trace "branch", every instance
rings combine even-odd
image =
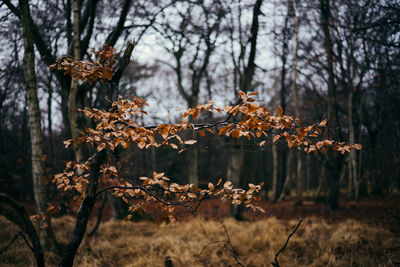
[[[278,267],[280,266],[278,261],[278,257],[280,253],[284,251],[290,239],[295,233],[296,232],[303,221],[303,219],[301,218],[298,223],[294,230],[292,232],[288,237],[283,247],[276,253],[275,257],[275,261],[272,263],[271,263],[274,267]]]
[[[97,220],[96,224],[91,231],[87,234],[89,237],[94,235],[98,228],[101,222],[101,220],[104,208],[107,201],[107,194],[104,194],[97,218]]]
[[[193,124],[194,128],[194,130],[198,130],[216,127],[217,126],[222,125],[228,122],[233,115],[233,113],[229,113],[229,114],[224,120],[218,121],[214,123],[208,124],[210,123],[197,124]],[[116,123],[125,125],[126,127],[134,129],[139,127],[126,123],[128,122],[121,121],[117,121]],[[142,127],[140,127],[148,130],[157,128],[160,125],[151,125]],[[234,105],[238,105],[240,104],[242,100],[240,98],[237,103]]]
[[[127,66],[129,65],[131,56],[134,48],[136,46],[136,42],[134,41],[130,41],[132,42],[129,42],[124,52],[124,54],[117,70],[114,74],[111,80],[111,83],[118,83],[122,76]]]
[[[190,211],[191,211],[193,206],[192,204],[196,202],[200,202],[194,207],[196,208],[192,210],[195,212],[203,199],[201,200],[176,201],[167,201],[164,199],[157,196],[148,190],[155,189],[161,189],[165,191],[167,191],[174,194],[184,193],[183,191],[179,191],[173,192],[157,184],[145,184],[147,185],[129,186],[111,186],[104,188],[100,190],[96,193],[96,196],[100,195],[100,194],[113,189],[118,189],[127,190],[138,189],[142,191],[148,195],[152,197],[157,201],[167,206],[182,206],[186,208]]]
[[[12,212],[3,206],[0,205],[0,214],[4,215],[7,219],[14,223],[20,228],[22,232],[26,233],[29,237],[31,241],[32,245],[31,246],[23,234],[22,236],[30,249],[34,253],[37,266],[42,267],[45,265],[43,251],[36,231],[24,207],[12,198],[6,194],[0,192],[0,203],[10,207],[14,210]]]
[[[10,2],[12,1],[6,0],[2,0],[3,2],[10,10],[15,16],[20,17],[20,10],[15,6]]]
[[[244,267],[244,266],[239,260],[236,254],[238,254],[237,253],[234,248],[231,242],[230,238],[229,233],[226,227],[223,223],[222,221],[219,221],[223,228],[226,236],[227,238],[226,242],[229,246],[230,247],[229,249],[225,243],[224,247],[229,251],[230,251],[233,256],[235,260],[239,265]]]
[[[121,34],[124,28],[124,24],[126,20],[126,18],[131,6],[132,0],[125,0],[120,17],[120,18],[115,29],[113,30],[107,38],[105,44],[108,46],[114,46],[118,38]]]
[[[85,23],[80,25],[80,32],[83,32],[84,29],[90,15],[90,18],[87,33],[85,37],[82,39],[81,44],[81,51],[87,51],[88,46],[93,32],[94,23],[96,14],[96,9],[98,1],[99,0],[92,0],[88,3],[83,17],[81,21],[81,23],[85,21]],[[83,52],[81,56],[82,58],[83,56]]]
[[[98,182],[100,167],[104,162],[106,158],[106,150],[101,151],[96,153],[92,156],[90,164],[90,172],[88,188],[88,194],[83,200],[77,214],[76,222],[73,233],[64,250],[63,255],[61,266],[66,267],[72,267],[76,252],[78,248],[81,243],[87,228],[87,224],[92,210],[95,203],[97,194],[96,193]]]
[[[204,246],[199,254],[199,256],[204,252],[206,248],[210,246],[215,244],[222,243],[224,244],[224,248],[230,252],[234,258],[237,264],[244,267],[244,266],[240,261],[236,254],[237,254],[232,244],[229,233],[226,227],[221,220],[218,220],[224,230],[225,235],[227,239],[225,240],[221,240],[213,241],[209,243]],[[199,218],[197,216],[197,219],[203,232],[207,239],[210,239],[207,234]]]

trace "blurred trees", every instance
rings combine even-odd
[[[40,128],[44,136],[43,153],[48,155],[44,168],[45,176],[51,176],[65,161],[74,157],[60,149],[62,140],[71,136],[71,127],[76,123],[78,132],[93,123],[79,114],[75,119],[71,111],[87,106],[105,108],[110,98],[103,84],[80,82],[74,85],[69,77],[56,70],[49,74],[48,66],[55,63],[57,56],[74,54],[74,40],[79,43],[81,54],[75,58],[87,59],[91,49],[104,44],[119,47],[127,39],[137,39],[139,47],[152,51],[137,62],[155,73],[136,76],[135,84],[118,88],[116,94],[138,94],[147,95],[161,106],[178,108],[176,102],[182,102],[191,108],[211,98],[218,102],[235,103],[235,91],[256,89],[262,93],[260,99],[272,107],[272,98],[276,98],[286,114],[299,114],[307,123],[328,118],[329,131],[325,135],[353,143],[362,143],[365,150],[344,156],[325,154],[311,155],[307,161],[299,152],[290,157],[284,146],[278,146],[279,157],[273,162],[272,145],[262,148],[251,142],[241,140],[236,146],[207,136],[200,146],[187,151],[189,162],[183,163],[167,150],[154,152],[151,156],[134,149],[124,155],[124,160],[133,163],[131,173],[148,172],[149,165],[164,168],[179,180],[204,183],[213,178],[214,174],[247,183],[265,181],[267,188],[273,189],[275,200],[295,188],[299,197],[313,194],[318,187],[329,192],[330,208],[338,208],[337,201],[339,189],[346,190],[350,198],[370,194],[385,194],[399,189],[399,168],[400,152],[399,141],[400,101],[399,86],[400,4],[396,0],[330,1],[263,1],[237,0],[228,5],[225,1],[192,1],[182,0],[140,1],[122,0],[109,2],[98,0],[71,1],[59,0],[33,2],[2,0],[0,4],[1,38],[0,57],[2,61],[0,68],[0,168],[2,189],[20,197],[32,192],[31,156],[38,153],[26,148],[32,140],[28,133],[38,136],[28,128],[30,95],[22,88],[28,88],[22,73],[24,47],[22,25],[22,6],[28,6],[30,14],[25,28],[31,36],[35,49],[35,73],[37,77],[37,98],[41,111]],[[73,1],[79,4],[80,23],[73,19]],[[208,113],[202,120],[214,121],[218,118]],[[164,116],[160,113],[154,115],[154,120],[161,121]],[[127,74],[121,81],[133,81]],[[277,78],[269,75],[272,71],[276,73]],[[278,64],[272,65],[273,57]],[[240,163],[250,161],[252,165]],[[284,183],[288,184],[282,193]]]

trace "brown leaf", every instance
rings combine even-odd
[[[320,126],[322,127],[326,125],[328,120],[326,119],[325,119],[319,123],[319,127]]]
[[[362,145],[360,144],[354,144],[354,148],[357,150],[361,150],[362,149]]]
[[[185,141],[184,144],[188,145],[192,145],[198,142],[195,140],[187,140],[189,141]]]
[[[274,144],[281,136],[280,135],[275,135],[277,136],[274,136],[273,140]]]

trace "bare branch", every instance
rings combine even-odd
[[[278,257],[280,253],[284,251],[290,239],[296,232],[303,221],[303,219],[301,218],[295,228],[292,232],[288,237],[283,247],[276,253],[275,257],[275,261],[272,263],[271,263],[274,267],[278,267],[280,266],[278,261]]]

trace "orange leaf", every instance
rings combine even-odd
[[[199,131],[201,136],[204,137],[205,135],[205,134],[204,130],[201,130]]]
[[[214,186],[210,181],[208,184],[209,191],[210,189],[211,191],[214,190]]]
[[[198,142],[195,140],[187,140],[189,141],[185,141],[184,144],[188,145],[192,145]]]
[[[247,98],[246,92],[245,94],[243,91],[239,90],[238,95],[239,93],[239,97],[243,100],[246,100]]]
[[[319,123],[319,127],[320,125],[321,127],[326,125],[328,120],[326,119],[325,119]]]
[[[361,150],[362,149],[362,145],[360,144],[355,144],[354,147],[356,150]]]
[[[197,109],[195,109],[195,111],[192,116],[193,121],[194,120],[198,117],[199,113],[199,110]]]
[[[280,135],[275,135],[277,136],[274,136],[273,140],[274,144],[281,136]]]

